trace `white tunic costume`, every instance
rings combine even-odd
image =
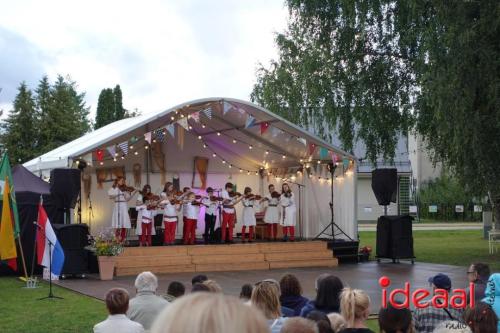
[[[130,218],[128,212],[128,206],[127,202],[132,198],[129,192],[122,192],[118,187],[114,188],[113,187],[108,190],[108,194],[111,200],[113,200],[113,207],[112,222],[111,224],[113,228],[131,228]]]
[[[256,219],[255,214],[257,207],[258,203],[256,200],[252,199],[248,199],[244,198],[246,199],[242,199],[243,209],[242,218],[244,227],[245,226],[256,226]]]
[[[160,202],[161,205],[164,205],[163,218],[163,222],[167,222],[171,223],[174,222],[178,222],[178,218],[179,208],[178,210],[175,204],[171,204],[170,200],[166,199],[165,199]],[[162,228],[164,228],[164,225],[162,225]]]
[[[267,223],[275,224],[280,222],[280,215],[278,206],[279,204],[279,198],[272,198],[271,194],[267,194],[265,198],[268,198],[267,202],[268,202],[264,217],[264,222]]]
[[[296,208],[294,194],[290,192],[290,197],[286,197],[286,196],[282,194],[280,198],[280,203],[283,208],[282,220],[281,224],[284,226],[295,226],[296,224]]]
[[[156,235],[156,233],[154,223],[154,218],[157,214],[156,210],[148,210],[146,204],[142,204],[135,207],[138,212],[137,219],[136,231],[136,235],[142,235],[142,229],[141,224],[144,223],[152,223],[151,235]],[[139,202],[143,202],[143,196],[139,193],[137,200]]]

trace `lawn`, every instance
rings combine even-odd
[[[1,277],[0,282],[0,333],[44,333],[49,332],[53,333],[66,332],[91,332],[94,325],[107,317],[104,302],[54,286],[53,290],[55,295],[65,299],[37,300],[48,295],[48,284],[44,283],[38,289],[23,289],[25,283],[12,277]]]
[[[488,241],[482,238],[482,230],[468,230],[444,231],[413,231],[415,256],[417,261],[424,262],[455,265],[460,266],[467,266],[473,262],[484,262],[489,264],[492,272],[500,272],[500,252],[493,255],[488,254]],[[360,246],[367,245],[373,247],[372,258],[376,255],[376,232],[368,231],[360,232]]]

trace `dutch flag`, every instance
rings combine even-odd
[[[65,257],[62,247],[57,238],[51,225],[47,215],[41,203],[40,203],[38,208],[37,235],[37,252],[38,264],[51,269],[51,273],[57,276],[60,276],[63,268]],[[49,247],[49,240],[51,244]],[[48,252],[50,248],[51,253]],[[50,266],[50,261],[52,262]]]

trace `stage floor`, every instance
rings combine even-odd
[[[304,297],[314,298],[315,293],[314,284],[317,276],[323,273],[331,273],[337,275],[346,285],[365,290],[370,295],[372,302],[372,313],[378,312],[381,300],[381,289],[378,284],[378,279],[382,276],[388,276],[392,281],[391,287],[400,289],[406,281],[411,282],[411,289],[420,288],[429,288],[428,278],[438,273],[444,273],[450,276],[454,288],[462,288],[467,285],[466,267],[423,263],[416,263],[412,265],[404,260],[401,264],[385,263],[377,263],[373,261],[359,264],[342,264],[334,268],[295,268],[252,271],[210,272],[205,274],[220,284],[225,294],[238,296],[241,286],[246,283],[255,283],[266,278],[273,278],[278,280],[284,273],[292,273],[296,275],[302,284]],[[112,281],[101,281],[95,276],[90,276],[85,279],[69,279],[60,281],[56,284],[89,296],[97,298],[102,300],[107,290],[114,287],[126,288],[132,296],[135,295],[134,276],[122,277],[117,277]],[[184,283],[188,293],[191,286],[191,278],[198,273],[173,273],[158,275],[159,281],[159,293],[164,293],[169,283],[175,280]]]

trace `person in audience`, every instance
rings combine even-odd
[[[281,329],[280,333],[319,333],[319,331],[316,323],[311,320],[299,317],[293,317],[286,320]]]
[[[239,298],[245,302],[246,302],[250,300],[253,288],[254,287],[250,284],[244,284],[241,289],[239,297],[241,297]]]
[[[491,306],[498,318],[500,318],[500,273],[493,273],[488,280],[485,292],[485,298],[481,301]],[[500,321],[499,319],[497,327],[498,332],[500,332]]]
[[[294,311],[293,316],[299,316],[302,309],[307,303],[309,300],[302,296],[302,289],[299,281],[295,275],[291,274],[285,274],[280,280],[279,284],[280,286],[281,294],[280,299],[281,305],[291,309]]]
[[[198,333],[269,333],[266,320],[260,311],[254,308],[246,306],[237,298],[214,293],[196,293],[181,297],[173,303],[159,315],[152,328],[151,333],[177,333],[181,332]]]
[[[447,320],[442,322],[434,329],[433,333],[472,333],[472,332],[468,326],[463,323],[453,320]]]
[[[163,296],[167,301],[172,302],[176,299],[184,295],[185,293],[185,286],[180,282],[176,281],[172,281],[169,285],[167,289],[167,293]]]
[[[285,306],[282,305],[280,301],[281,307],[281,312],[284,318],[285,317],[291,317],[295,316],[294,314],[294,310]],[[272,283],[275,285],[278,290],[279,294],[281,294],[281,290],[280,285],[278,281],[274,279],[266,279],[262,281]]]
[[[404,308],[398,309],[394,307],[390,304],[385,308],[381,308],[378,315],[378,320],[379,328],[381,333],[414,333],[414,328],[412,322],[412,316],[411,312],[408,308]]]
[[[129,319],[126,315],[129,305],[129,296],[127,290],[120,288],[113,288],[106,293],[105,300],[106,305],[109,315],[107,319],[95,325],[93,329],[93,333],[143,333],[144,329],[142,325]]]
[[[272,282],[264,280],[256,284],[252,292],[251,301],[251,305],[261,310],[268,321],[268,326],[271,332],[272,333],[279,333],[286,319],[282,315],[279,299],[279,290],[277,285]]]
[[[306,318],[315,322],[317,326],[318,330],[319,333],[333,333],[333,329],[331,327],[331,321],[330,323],[328,316],[324,313],[316,310],[312,310],[314,311],[309,312]]]
[[[208,287],[210,292],[218,293],[222,293],[223,291],[221,287],[216,281],[212,280],[207,280],[202,283],[204,284]]]
[[[206,284],[202,283],[196,283],[192,286],[191,293],[200,292],[210,292],[210,289]]]
[[[348,288],[344,288],[340,296],[340,306],[341,314],[344,318],[346,322],[346,327],[339,332],[343,333],[375,333],[366,327],[366,321],[370,313],[370,298],[363,290]]]
[[[459,322],[463,322],[461,309],[454,309],[448,303],[448,307],[438,308],[432,306],[416,309],[413,314],[413,319],[415,328],[418,332],[427,333],[425,332],[431,333],[442,321],[454,320]],[[434,290],[439,289],[443,289],[449,292],[451,291],[452,284],[450,278],[444,274],[440,273],[435,276],[429,278],[428,280]]]
[[[326,275],[320,275],[316,281],[316,288],[317,292],[316,299],[307,303],[302,309],[300,315],[302,317],[306,317],[310,311],[317,310],[327,314],[340,311],[340,293],[344,287],[342,281],[337,277],[333,275],[330,274]]]
[[[334,332],[337,333],[346,327],[346,322],[344,318],[341,314],[337,313],[332,313],[328,314],[328,319],[330,320],[331,326]]]
[[[149,330],[154,320],[160,311],[170,303],[161,297],[156,295],[158,284],[157,276],[150,272],[142,272],[137,277],[135,281],[136,296],[130,300],[130,305],[127,312],[127,317],[134,321],[138,322],[143,326],[145,330]]]
[[[197,283],[202,283],[207,280],[208,280],[208,278],[207,276],[203,274],[199,274],[199,275],[194,276],[191,281],[192,285],[196,284]]]
[[[469,327],[473,333],[497,333],[498,331],[497,325],[499,321],[496,314],[488,304],[482,302],[478,302],[474,308],[469,308],[465,311],[464,318],[465,322]]]
[[[474,293],[475,301],[478,302],[483,298],[485,294],[486,284],[490,275],[490,269],[488,264],[482,263],[474,263],[469,266],[467,271],[467,275],[468,281],[474,283]],[[469,297],[470,293],[467,287],[467,303],[470,303]]]

